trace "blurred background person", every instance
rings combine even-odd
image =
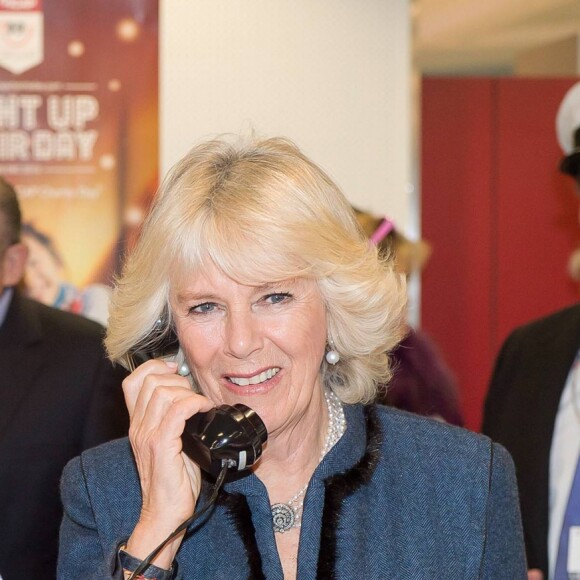
[[[106,326],[108,318],[108,311],[111,289],[105,284],[91,284],[79,289],[68,281],[65,272],[65,267],[62,257],[51,238],[30,223],[24,223],[22,227],[22,240],[28,248],[29,256],[26,266],[25,279],[26,292],[28,296],[47,305],[87,317]]]
[[[505,446],[513,456],[516,466],[528,563],[531,569],[529,578],[563,580],[580,575],[580,565],[568,570],[568,550],[574,553],[576,563],[580,558],[580,543],[570,539],[575,532],[569,528],[580,526],[580,303],[515,329],[503,344],[496,361],[485,404],[482,431]],[[560,166],[561,171],[575,179],[577,194],[580,175],[580,83],[576,83],[566,94],[559,108],[556,121],[558,138],[565,155]]]
[[[464,421],[461,410],[458,385],[454,376],[436,345],[426,333],[417,328],[409,327],[408,334],[392,353],[393,367],[393,378],[379,390],[379,402],[411,412],[443,420],[454,425],[464,426]],[[412,241],[399,232],[390,219],[378,217],[359,209],[355,208],[357,220],[372,243],[376,244],[382,257],[393,257],[398,270],[408,277],[413,274],[419,274],[428,262],[433,248],[424,240]]]
[[[16,193],[9,183],[0,178],[0,577],[4,580],[24,580],[55,577],[59,527],[63,515],[58,489],[61,472],[66,462],[85,449],[127,433],[128,418],[120,384],[127,373],[119,366],[113,367],[106,357],[102,343],[104,328],[93,321],[43,305],[24,296],[21,290],[28,250],[20,238],[21,214]]]

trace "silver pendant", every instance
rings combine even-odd
[[[271,510],[273,521],[274,532],[278,532],[283,533],[289,530],[293,527],[295,520],[295,513],[291,506],[283,503],[278,503],[271,506]]]

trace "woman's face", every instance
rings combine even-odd
[[[299,278],[263,286],[249,286],[235,282],[215,267],[210,267],[201,275],[193,277],[175,290],[170,299],[180,343],[193,374],[203,394],[217,404],[242,402],[256,411],[265,423],[270,434],[293,424],[305,414],[313,397],[320,401],[321,385],[320,369],[326,342],[326,321],[325,308],[315,281]]]

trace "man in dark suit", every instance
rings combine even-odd
[[[19,291],[27,255],[26,247],[20,241],[21,216],[17,198],[11,185],[0,178],[0,579],[5,580],[27,580],[33,578],[55,578],[59,528],[62,516],[58,482],[64,465],[83,450],[127,433],[128,417],[122,395],[121,383],[126,373],[122,368],[113,366],[106,358],[102,344],[104,327],[85,318],[48,307],[28,299]]]
[[[561,548],[561,540],[568,532],[562,533],[573,489],[580,445],[580,305],[575,305],[516,329],[505,342],[497,359],[484,409],[483,432],[506,447],[514,459],[518,482],[530,580],[567,577],[566,551],[571,544]],[[560,169],[579,181],[580,173],[580,82],[567,93],[560,107],[557,120],[560,142],[566,154]],[[576,521],[580,521],[580,513],[575,513]]]
[[[549,476],[550,454],[553,432],[562,392],[580,346],[580,305],[576,305],[517,329],[506,340],[498,357],[485,406],[483,432],[502,444],[510,451],[516,466],[527,555],[529,568],[538,568],[548,577]]]

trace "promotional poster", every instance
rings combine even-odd
[[[76,312],[106,323],[110,286],[135,235],[158,181],[158,0],[76,0],[0,0],[0,175],[15,186],[21,203],[24,224],[23,239],[31,251],[25,284],[29,295],[45,303]]]

